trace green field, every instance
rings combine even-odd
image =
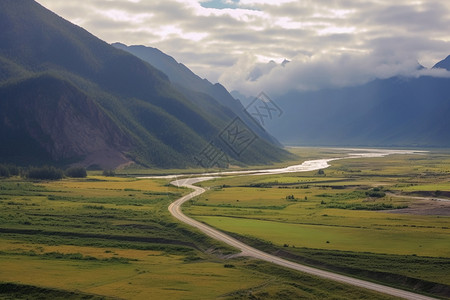
[[[435,285],[450,291],[450,203],[433,201],[436,196],[450,199],[450,152],[435,152],[418,155],[394,155],[382,158],[349,159],[335,161],[321,176],[317,171],[284,175],[240,176],[215,179],[201,184],[210,190],[185,205],[185,212],[196,219],[227,232],[264,250],[276,253],[282,252],[288,258],[355,276],[413,289],[417,287],[417,282],[422,282],[423,286]],[[418,288],[429,291],[430,287]],[[398,278],[398,282],[393,282],[392,278]],[[417,199],[418,195],[427,199]]]
[[[300,224],[284,223],[275,221],[255,220],[235,218],[205,216],[196,218],[215,227],[220,228],[226,231],[239,233],[270,241],[280,246],[286,244],[293,247],[303,247],[320,249],[365,252],[391,254],[408,255],[416,254],[422,256],[449,257],[450,252],[448,235],[439,231],[441,230],[415,232],[409,229],[401,230],[382,229],[372,228],[361,230],[359,228],[338,226],[306,225]],[[450,276],[448,273],[445,279],[443,280],[450,281]]]
[[[94,176],[83,179],[65,179],[58,181],[30,181],[15,177],[0,180],[0,299],[168,299],[242,299],[255,298],[260,299],[325,298],[346,299],[350,294],[353,299],[392,299],[386,296],[277,267],[263,262],[241,258],[227,258],[236,251],[180,223],[169,214],[167,207],[175,199],[190,191],[186,189],[169,186],[167,180],[123,178]]]

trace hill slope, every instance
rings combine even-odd
[[[281,146],[281,144],[272,136],[265,131],[262,127],[258,126],[249,114],[245,113],[245,107],[237,100],[219,83],[213,84],[207,80],[199,77],[183,64],[178,62],[172,57],[155,48],[142,46],[129,46],[119,43],[114,43],[113,46],[128,52],[142,59],[163,72],[169,77],[170,81],[176,84],[184,91],[189,90],[207,95],[213,98],[208,102],[216,102],[228,108],[235,114],[241,118],[253,131],[268,142]],[[201,106],[206,106],[202,103],[196,103]]]
[[[54,162],[80,161],[85,165],[97,164],[103,167],[115,167],[120,164],[133,161],[148,167],[179,167],[196,166],[196,155],[211,141],[217,138],[218,134],[236,115],[226,109],[206,110],[196,106],[194,100],[198,95],[185,94],[171,83],[166,75],[149,64],[132,55],[119,50],[100,40],[83,29],[63,19],[31,0],[5,0],[0,2],[0,103],[2,109],[0,121],[0,160],[41,161],[43,157]],[[287,152],[259,138],[243,155],[237,155],[225,147],[222,147],[234,164],[270,163],[288,157]],[[31,150],[38,149],[39,157]],[[31,148],[24,145],[36,145]]]

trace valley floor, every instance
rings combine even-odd
[[[170,179],[145,179],[91,176],[85,179],[67,179],[51,182],[32,182],[17,178],[0,180],[0,298],[94,299],[101,298],[145,299],[150,298],[192,299],[205,298],[242,299],[252,298],[261,299],[325,298],[342,299],[392,299],[387,296],[293,271],[261,261],[235,256],[236,250],[213,240],[173,218],[166,209],[170,203],[191,190],[169,186]],[[418,155],[396,155],[386,157],[336,161],[321,174],[317,172],[251,176],[230,176],[200,183],[210,191],[183,205],[185,213],[218,228],[255,247],[285,258],[321,268],[448,299],[450,280],[450,217],[443,213],[448,202],[432,199],[450,199],[450,152],[431,152]],[[308,149],[295,149],[301,160],[330,157],[344,150]],[[437,205],[433,211],[419,214],[410,211],[426,205],[422,203]]]

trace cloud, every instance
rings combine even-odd
[[[400,74],[414,74],[417,61],[429,68],[450,53],[450,2],[438,0],[373,0],[369,1],[347,0],[305,0],[299,1],[239,0],[92,0],[88,1],[66,0],[38,0],[38,2],[110,43],[118,41],[127,44],[141,44],[157,48],[174,57],[200,75],[214,82],[219,81],[231,90],[239,89],[247,93],[256,93],[263,89],[274,89],[273,93],[292,88],[315,89],[327,87],[357,84],[367,80]],[[265,66],[271,59],[279,63],[285,59],[292,61],[285,68]]]
[[[293,90],[313,90],[336,87],[351,86],[365,83],[376,78],[383,79],[398,75],[409,76],[431,75],[436,76],[444,76],[446,72],[425,70],[419,71],[419,65],[415,59],[386,59],[382,57],[370,54],[351,55],[347,54],[340,54],[338,55],[316,55],[310,58],[305,58],[304,56],[296,57],[290,62],[284,66],[280,64],[274,67],[272,66],[266,73],[261,75],[255,80],[250,79],[248,74],[253,74],[254,70],[251,63],[246,60],[239,61],[236,66],[240,71],[236,73],[232,72],[225,72],[220,79],[237,90],[247,95],[256,95],[262,91],[266,91],[275,97]],[[243,74],[237,77],[236,74]]]

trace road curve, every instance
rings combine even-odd
[[[168,208],[171,214],[179,220],[189,225],[197,228],[204,233],[212,238],[223,242],[242,251],[241,256],[247,256],[263,260],[281,266],[313,275],[363,288],[390,295],[406,299],[424,300],[435,299],[430,297],[390,287],[358,279],[314,268],[286,260],[259,250],[239,241],[232,237],[203,223],[199,222],[184,215],[181,209],[182,204],[199,195],[205,192],[205,189],[193,185],[196,183],[212,179],[216,177],[204,177],[190,178],[172,181],[171,185],[186,187],[194,190],[193,192],[180,198],[172,203]]]

